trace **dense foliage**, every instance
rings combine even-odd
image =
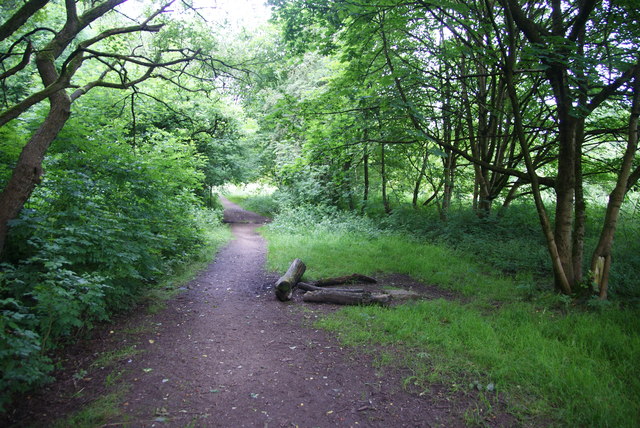
[[[556,290],[568,295],[598,293],[601,299],[607,298],[613,265],[613,239],[621,212],[633,213],[640,168],[637,152],[640,105],[640,64],[638,60],[638,9],[630,2],[591,1],[581,2],[454,1],[442,3],[383,0],[357,4],[349,1],[273,0],[290,58],[279,67],[285,78],[263,89],[263,130],[272,141],[274,177],[300,202],[320,202],[344,208],[365,210],[379,199],[387,215],[408,200],[413,207],[434,206],[442,222],[450,218],[453,205],[464,205],[481,219],[504,214],[515,200],[525,200],[537,220]],[[590,217],[591,210],[605,213]]]
[[[197,196],[203,184],[204,174],[200,171],[208,161],[198,153],[195,144],[175,133],[149,129],[134,149],[131,145],[125,128],[96,115],[105,115],[106,110],[95,110],[96,117],[90,114],[72,119],[54,143],[44,165],[47,173],[18,218],[12,221],[0,283],[3,316],[1,352],[3,403],[11,392],[24,389],[44,380],[52,365],[46,353],[68,338],[90,329],[95,322],[105,320],[111,313],[131,307],[142,290],[156,283],[179,265],[198,253],[205,244],[205,229],[220,222],[219,213],[204,209]]]
[[[0,410],[16,395],[46,381],[55,364],[50,357],[52,350],[89,331],[96,323],[107,320],[113,313],[131,308],[147,290],[164,282],[206,251],[208,259],[224,237],[211,231],[222,229],[220,209],[211,186],[254,177],[252,155],[248,142],[252,126],[228,91],[220,90],[229,87],[240,67],[213,61],[213,55],[222,58],[218,37],[187,8],[179,7],[172,18],[166,16],[167,3],[134,19],[112,10],[123,1],[81,2],[33,1],[24,2],[24,8],[36,7],[33,15],[14,2],[0,6],[0,57],[2,86],[0,140],[0,184],[2,191],[3,238],[0,247]],[[42,69],[53,65],[49,72],[58,75],[56,83],[47,82]],[[51,64],[41,55],[49,49],[61,57]],[[57,52],[58,44],[69,43],[69,50]],[[58,117],[56,110],[67,108],[69,113]],[[63,87],[53,94],[49,91],[59,83]],[[16,65],[18,53],[26,60]],[[130,33],[148,33],[138,39]],[[38,72],[45,86],[38,86]],[[52,121],[59,130],[51,132]],[[18,207],[17,216],[8,212]],[[94,26],[81,31],[91,21]]]

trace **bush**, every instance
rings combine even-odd
[[[329,206],[321,205],[300,205],[296,206],[284,206],[269,227],[271,229],[278,232],[293,234],[309,234],[329,232],[356,233],[371,237],[377,237],[384,233],[382,229],[377,226],[375,222],[371,219],[349,211],[341,211]]]
[[[0,412],[10,402],[12,393],[23,392],[48,380],[47,373],[51,371],[53,367],[50,360],[42,351],[41,345],[42,341],[41,337],[37,332],[39,323],[36,317],[24,306],[18,300],[11,298],[0,299],[0,371],[2,375],[0,379]],[[1,284],[4,289],[5,282],[3,273]]]
[[[2,373],[0,380],[0,407],[9,402],[11,395],[42,383],[52,367],[47,352],[100,321],[106,320],[112,312],[130,307],[143,289],[153,286],[162,276],[172,272],[173,268],[197,253],[204,244],[205,222],[219,222],[221,214],[202,209],[193,189],[199,189],[201,176],[197,171],[199,161],[191,145],[159,133],[150,143],[133,152],[130,146],[120,143],[102,144],[89,141],[58,147],[46,161],[47,173],[18,219],[13,221],[5,253],[7,259],[0,277],[0,328],[0,366]]]

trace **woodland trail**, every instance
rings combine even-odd
[[[62,398],[74,395],[72,390],[82,387],[87,401],[95,394],[104,393],[106,381],[115,372],[125,392],[118,397],[119,414],[105,426],[160,427],[404,427],[463,426],[460,408],[433,389],[426,395],[411,394],[402,388],[402,374],[390,369],[374,368],[370,357],[353,350],[343,349],[332,336],[313,327],[314,319],[332,309],[325,305],[315,306],[277,302],[272,287],[278,275],[265,272],[266,243],[255,230],[267,220],[224,199],[225,219],[230,225],[235,238],[219,252],[214,262],[185,287],[183,292],[168,302],[167,308],[153,315],[139,313],[119,326],[113,326],[95,341],[96,347],[107,350],[134,344],[138,353],[111,366],[88,370],[84,380],[62,382],[32,400],[41,400],[26,425],[49,425],[46,421],[50,416],[58,416],[84,403],[79,398]],[[88,356],[75,367],[87,367]]]

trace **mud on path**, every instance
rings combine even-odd
[[[167,308],[154,315],[139,312],[78,345],[59,381],[27,399],[14,415],[17,426],[49,426],[51,420],[77,409],[109,390],[109,377],[117,378],[117,384],[126,386],[116,405],[120,412],[105,426],[160,427],[400,427],[461,426],[464,409],[449,401],[435,389],[422,397],[402,389],[402,373],[374,367],[371,357],[343,347],[329,334],[314,328],[313,321],[329,307],[277,302],[271,288],[278,275],[264,271],[266,244],[256,230],[266,219],[224,200],[225,217],[236,238],[220,251],[213,263],[168,303]],[[134,345],[136,351],[120,360],[95,366],[97,356]]]

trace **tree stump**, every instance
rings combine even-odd
[[[278,280],[275,285],[275,293],[277,298],[281,301],[287,301],[291,300],[294,288],[303,275],[306,269],[306,265],[301,260],[296,258],[291,264],[285,275]]]

